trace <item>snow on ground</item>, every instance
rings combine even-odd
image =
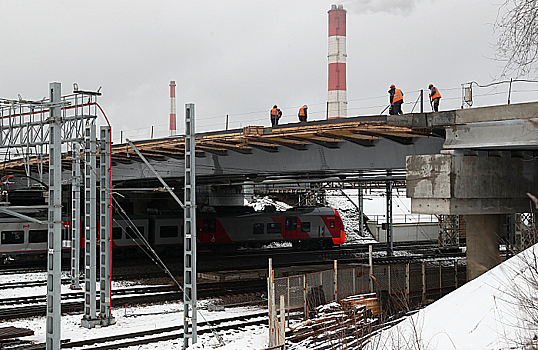
[[[380,337],[375,337],[370,345],[370,349],[420,349],[425,350],[434,349],[438,350],[513,349],[536,349],[536,339],[532,348],[528,342],[534,338],[538,339],[538,326],[536,322],[538,313],[538,303],[536,297],[538,290],[538,245],[535,245],[471,281],[392,328],[381,333]]]
[[[88,329],[80,326],[82,314],[68,315],[62,316],[61,329],[62,339],[69,339],[73,341],[77,341],[122,334],[132,333],[154,329],[183,325],[183,304],[178,302],[159,305],[113,308],[113,315],[116,320],[116,324],[108,327],[97,327],[93,329]],[[224,341],[224,345],[220,344],[216,337],[211,334],[205,334],[199,335],[198,344],[192,346],[188,349],[212,348],[217,347],[222,350],[243,349],[259,350],[267,346],[268,332],[268,326],[252,326],[240,332],[236,331],[218,332]],[[240,307],[228,308],[224,311],[214,312],[203,310],[204,306],[212,301],[200,301],[198,319],[201,323],[205,317],[208,321],[261,312],[262,308],[257,307]],[[32,336],[26,337],[22,339],[38,342],[45,342],[45,317],[11,321],[0,321],[0,327],[11,326],[31,329],[36,333]],[[180,338],[164,342],[133,347],[126,349],[176,349],[182,346],[184,340]]]

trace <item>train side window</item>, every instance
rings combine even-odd
[[[178,226],[160,226],[159,233],[160,238],[171,238],[178,237]]]
[[[297,217],[286,217],[285,224],[285,229],[288,231],[297,229]]]
[[[334,228],[335,227],[335,223],[336,222],[332,221],[330,223],[330,228]]]
[[[126,238],[130,238],[134,239],[138,238],[138,233],[131,228],[132,227],[127,227],[126,230]],[[144,233],[144,227],[142,226],[138,227],[137,226],[138,231],[143,237]]]
[[[281,234],[282,232],[282,224],[280,223],[268,223],[267,226],[267,233],[270,234]]]
[[[24,231],[2,231],[1,236],[1,243],[4,244],[19,244],[24,243]]]
[[[202,233],[216,233],[216,219],[204,219],[203,222]]]
[[[301,225],[301,232],[310,232],[311,228],[311,223],[309,222],[302,222]]]
[[[29,230],[29,243],[40,243],[47,242],[47,230]]]
[[[64,227],[63,226],[61,230],[62,240],[71,240],[71,230]]]
[[[122,228],[120,227],[116,227],[112,229],[112,238],[116,240],[122,239]]]
[[[263,234],[264,232],[264,224],[262,223],[256,223],[254,224],[253,225],[253,234]]]

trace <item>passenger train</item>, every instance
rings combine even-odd
[[[219,252],[231,251],[241,247],[259,247],[275,242],[290,242],[294,247],[305,249],[317,247],[328,248],[345,242],[344,226],[338,211],[329,207],[307,207],[295,208],[284,211],[276,211],[270,207],[262,212],[256,212],[250,207],[213,207],[197,214],[196,224],[198,249]],[[178,249],[182,249],[184,232],[183,221],[183,213],[179,215],[143,215],[131,216],[128,221],[114,214],[112,226],[113,255],[117,257],[128,257],[143,254],[139,246],[143,244],[141,236],[159,253],[176,254]],[[16,218],[0,218],[0,257],[1,261],[45,259],[47,250],[47,225],[35,223]],[[68,258],[71,244],[70,235],[71,221],[64,221],[62,232],[62,247]]]

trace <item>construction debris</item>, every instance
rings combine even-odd
[[[330,349],[333,344],[343,345],[361,342],[365,335],[369,334],[375,325],[377,325],[382,315],[382,310],[375,293],[352,296],[339,301],[320,306],[316,310],[317,316],[292,327],[286,335],[286,340],[293,343],[301,342],[301,346],[314,347],[314,346],[324,348],[326,344]]]

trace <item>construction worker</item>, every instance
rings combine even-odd
[[[396,88],[394,84],[392,84],[388,92],[390,96],[389,98],[391,107],[390,106],[389,113],[391,115],[396,115],[403,114],[401,107],[403,103],[403,92],[399,89]]]
[[[307,120],[307,105],[302,105],[304,106],[300,107],[298,114],[299,121],[302,122],[306,122]]]
[[[429,87],[430,92],[429,96],[430,98],[430,102],[433,111],[438,112],[439,104],[441,97],[441,96],[437,88],[432,84],[430,84]]]
[[[271,123],[273,127],[276,125],[278,125],[278,122],[282,115],[282,113],[280,109],[279,110],[276,104],[275,104],[272,109],[270,113]]]

